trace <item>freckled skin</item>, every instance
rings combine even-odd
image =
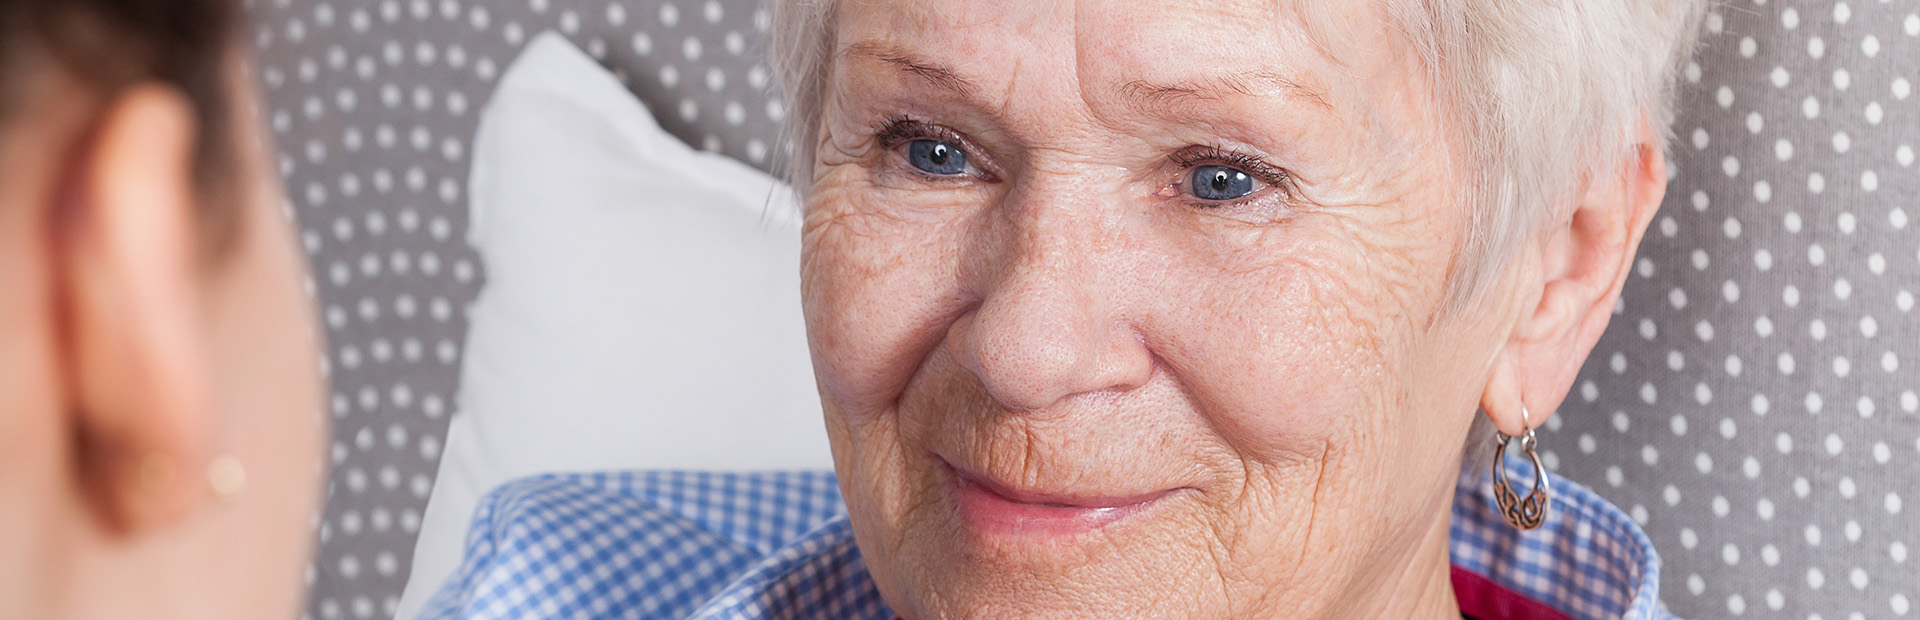
[[[953,70],[978,88],[970,96],[948,93],[871,57],[843,53],[832,65],[804,234],[803,280],[806,317],[835,459],[862,552],[888,602],[906,618],[1457,618],[1446,576],[1448,510],[1462,444],[1513,307],[1444,316],[1445,285],[1467,217],[1456,201],[1461,182],[1421,70],[1371,11],[1322,7],[1340,60],[1323,57],[1294,13],[1250,2],[843,1],[837,27],[840,45],[871,40]],[[979,535],[957,518],[945,461],[1026,489],[1115,497],[1179,488],[1138,514],[1085,536],[1036,543]],[[1240,144],[1294,175],[1292,196],[1274,189],[1241,207],[1206,207],[1162,192],[1185,173],[1167,157],[1185,146]],[[1176,114],[1152,114],[1118,94],[1129,83],[1255,69],[1286,73],[1324,103],[1267,93],[1194,103]],[[976,144],[967,154],[994,179],[928,179],[875,138],[875,126],[900,114],[945,127]]]

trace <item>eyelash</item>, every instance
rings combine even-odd
[[[917,120],[903,114],[887,117],[873,127],[876,139],[883,151],[893,153],[898,147],[914,140],[930,139],[958,146],[980,170],[979,179],[989,181],[999,180],[988,170],[978,148],[959,134],[947,128]],[[951,181],[951,178],[939,178],[906,166],[913,173],[931,180]]]
[[[1247,172],[1287,196],[1294,196],[1293,179],[1285,170],[1273,166],[1252,155],[1214,145],[1188,147],[1168,155],[1168,160],[1185,173],[1204,165],[1224,165]],[[931,139],[959,146],[972,157],[977,157],[977,149],[958,134],[946,128],[916,120],[906,115],[894,115],[887,117],[874,126],[876,140],[883,149],[889,151],[912,140]],[[1244,203],[1247,197],[1219,203],[1205,202],[1208,207]]]
[[[1208,165],[1223,165],[1246,172],[1287,196],[1295,195],[1292,176],[1284,170],[1273,166],[1255,156],[1214,145],[1189,147],[1170,154],[1167,159],[1185,173],[1197,167]],[[1208,202],[1209,205],[1227,205],[1244,202],[1248,197],[1235,200],[1217,203]],[[1185,182],[1187,178],[1183,175],[1180,182]]]
[[[921,122],[904,115],[888,116],[874,127],[876,137],[882,147],[890,149],[913,139],[933,139],[945,141],[958,139],[951,131]]]

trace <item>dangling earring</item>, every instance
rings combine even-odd
[[[1536,451],[1537,441],[1524,404],[1522,410],[1524,432],[1519,437],[1522,448],[1531,461],[1534,471],[1533,487],[1524,499],[1516,495],[1507,479],[1503,465],[1508,443],[1514,438],[1496,430],[1497,444],[1492,463],[1493,492],[1502,515],[1507,522],[1517,529],[1530,530],[1537,528],[1542,524],[1546,515],[1550,490],[1543,465]]]

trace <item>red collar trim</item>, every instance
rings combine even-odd
[[[1479,574],[1456,566],[1451,566],[1451,582],[1463,616],[1476,620],[1572,620],[1569,616],[1547,605],[1508,589]],[[898,615],[893,620],[901,620]]]
[[[1475,620],[1572,620],[1569,616],[1545,604],[1522,595],[1496,583],[1487,577],[1457,566],[1451,566],[1451,580],[1460,609],[1464,616]]]

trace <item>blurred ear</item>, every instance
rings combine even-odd
[[[1555,223],[1538,249],[1541,254],[1524,260],[1518,289],[1524,298],[1538,301],[1520,311],[1510,339],[1493,364],[1493,371],[1482,397],[1482,406],[1502,432],[1513,436],[1523,432],[1522,399],[1532,427],[1537,427],[1555,412],[1609,321],[1635,257],[1638,244],[1663,199],[1667,181],[1666,161],[1651,124],[1640,121],[1634,151],[1614,172],[1588,179],[1569,218]]]
[[[110,528],[129,535],[163,527],[184,518],[207,499],[206,464],[214,390],[200,305],[201,285],[194,218],[196,199],[192,171],[195,116],[183,95],[171,88],[141,85],[126,90],[105,106],[92,131],[82,135],[57,191],[56,257],[57,317],[64,329],[63,374],[76,457],[73,467],[86,499]]]

